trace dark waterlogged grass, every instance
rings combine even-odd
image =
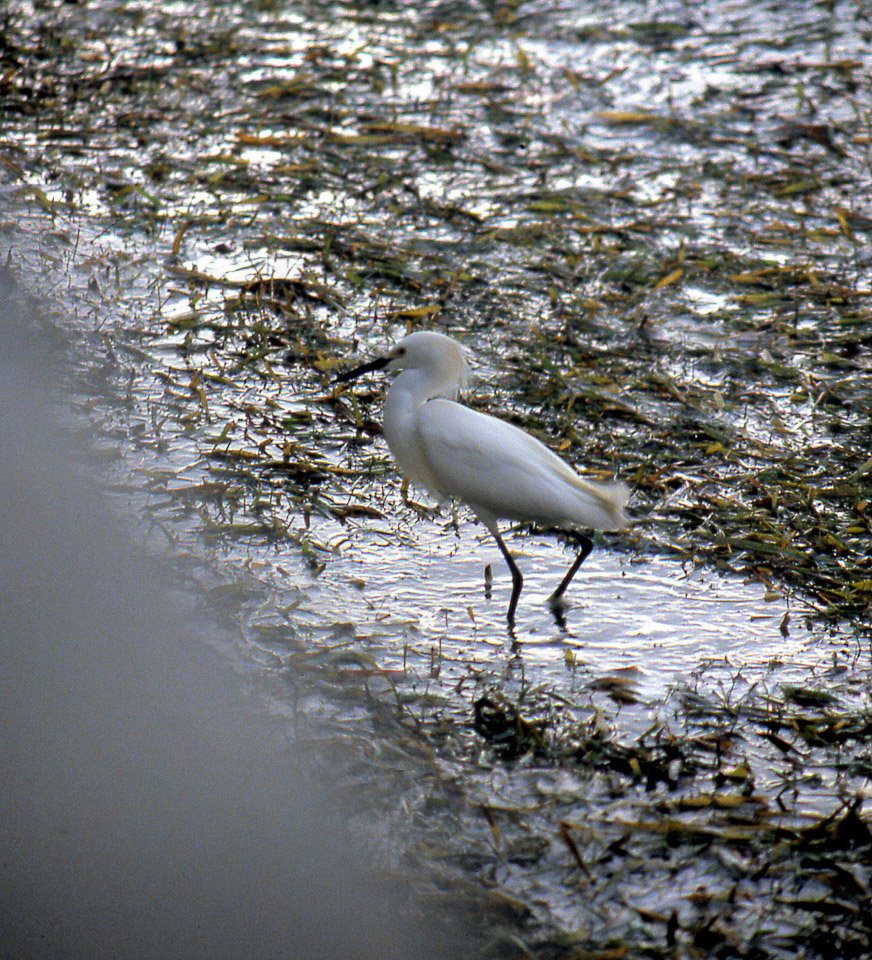
[[[13,5],[1,16],[0,139],[3,257],[25,315],[67,359],[71,425],[153,548],[174,552],[182,576],[217,618],[274,659],[276,679],[298,713],[328,713],[349,753],[347,778],[380,812],[373,850],[415,873],[437,903],[472,904],[478,956],[595,957],[868,957],[871,831],[864,800],[871,774],[869,680],[872,274],[870,19],[862,3],[736,6],[665,4],[654,21],[643,4],[331,4]],[[400,504],[379,430],[380,385],[338,390],[330,381],[341,365],[415,328],[445,329],[469,347],[483,376],[470,402],[522,424],[593,476],[618,475],[633,487],[634,531],[610,542],[639,558],[657,554],[759,580],[768,594],[797,596],[794,617],[838,631],[841,657],[793,686],[745,678],[736,664],[732,683],[709,683],[702,667],[660,704],[641,703],[631,675],[598,676],[572,699],[547,688],[470,669],[461,683],[441,686],[437,636],[427,670],[385,671],[337,611],[322,624],[294,583],[330,568],[340,531],[393,514]],[[258,574],[259,550],[279,546],[287,558],[280,589]]]

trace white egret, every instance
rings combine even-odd
[[[511,626],[524,579],[498,531],[497,519],[506,519],[574,531],[582,549],[550,599],[556,609],[571,580],[592,548],[592,542],[577,529],[616,530],[628,524],[624,509],[630,492],[622,482],[589,482],[542,443],[518,427],[458,403],[453,399],[469,380],[469,367],[458,343],[442,333],[423,331],[409,334],[384,355],[335,377],[341,383],[386,367],[402,371],[389,388],[383,414],[384,434],[396,463],[409,480],[440,502],[453,498],[466,504],[494,537],[512,573],[513,587],[507,618]]]

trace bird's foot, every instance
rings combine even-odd
[[[548,603],[551,609],[559,608],[560,609],[565,609],[571,606],[571,601],[565,598],[565,593],[556,589],[548,598]]]
[[[567,624],[565,615],[566,611],[571,605],[563,596],[555,593],[550,596],[548,600],[549,607],[556,624],[560,630],[564,633],[568,632]]]

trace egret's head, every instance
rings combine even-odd
[[[432,331],[419,331],[411,334],[402,339],[387,355],[389,367],[404,370],[420,370],[430,379],[443,382],[455,391],[467,387],[470,377],[470,370],[460,345],[454,340],[443,334]]]
[[[430,395],[450,395],[467,386],[470,379],[470,370],[460,345],[448,336],[434,331],[419,331],[406,336],[383,356],[337,376],[337,382],[345,382],[368,372],[384,368],[420,371],[422,375],[434,385],[438,385],[438,391]]]

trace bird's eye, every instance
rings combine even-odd
[[[398,347],[396,350],[396,356],[399,357],[404,356],[407,352],[405,347]]]

